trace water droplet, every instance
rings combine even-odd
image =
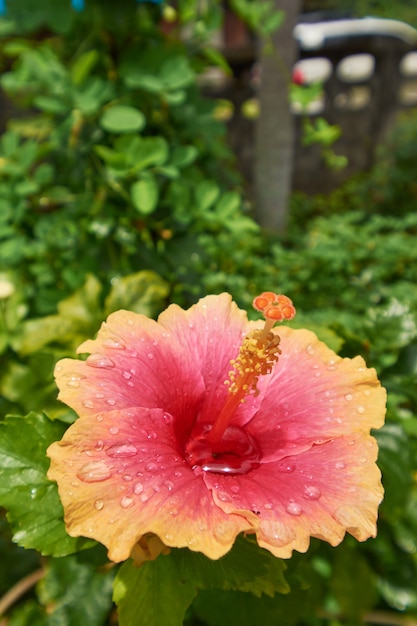
[[[316,354],[315,353],[315,349],[312,345],[308,345],[306,348],[306,350],[307,354],[312,355]]]
[[[109,432],[114,435],[118,434],[119,432],[119,428],[118,428],[114,426],[113,426],[109,428]]]
[[[223,502],[229,502],[231,499],[229,495],[230,494],[224,493],[226,492],[222,492],[218,494],[218,496],[219,500]]]
[[[90,408],[90,409],[94,408],[94,403],[92,401],[88,400],[84,400],[83,399],[82,404],[85,408]]]
[[[103,509],[104,506],[104,502],[101,500],[96,500],[94,503],[94,508],[99,511]]]
[[[97,451],[101,451],[103,449],[104,445],[104,444],[103,440],[99,440],[96,442],[95,449]]]
[[[171,481],[168,480],[164,482],[165,487],[170,491],[174,488],[174,483]]]
[[[102,460],[97,462],[90,462],[86,464],[79,470],[77,474],[78,478],[84,482],[100,482],[110,478],[111,474],[109,469],[106,464]]]
[[[284,461],[278,465],[278,470],[281,472],[287,473],[291,473],[295,471],[296,467],[295,463],[291,461]]]
[[[79,388],[80,384],[80,382],[83,377],[72,375],[74,376],[70,376],[66,381],[66,385],[71,388]]]
[[[340,461],[341,462],[336,462],[335,467],[335,468],[341,470],[339,469],[343,469],[347,466],[346,465],[344,462]]]
[[[99,368],[108,369],[112,369],[115,365],[114,361],[106,355],[99,353],[94,353],[89,355],[86,361],[86,364],[92,367]]]
[[[139,497],[139,498],[141,502],[145,502],[149,500],[149,495],[145,494],[147,493],[142,493]]]
[[[158,468],[157,464],[153,462],[151,462],[146,464],[145,469],[150,472],[153,472],[157,470]]]
[[[321,492],[319,488],[312,485],[310,485],[304,488],[304,495],[307,499],[314,500],[318,500],[321,496]]]
[[[135,456],[137,453],[137,447],[130,443],[126,443],[124,444],[117,444],[110,447],[106,450],[106,454],[110,457],[115,458],[129,458]]]
[[[113,406],[116,404],[116,400],[112,399],[107,399],[106,402],[108,405]]]
[[[230,486],[230,490],[234,493],[238,493],[240,490],[240,486],[237,484]]]
[[[137,495],[138,495],[142,493],[144,488],[143,484],[139,482],[138,482],[134,485],[133,492]]]
[[[367,389],[363,392],[365,396],[369,397],[371,395],[371,391],[368,389]]]
[[[147,438],[149,439],[153,439],[153,440],[157,439],[157,433],[153,431],[149,433],[148,432]]]
[[[124,474],[122,477],[125,482],[129,482],[133,480],[133,476],[129,474]]]
[[[297,516],[302,515],[303,511],[301,506],[294,502],[290,502],[287,507],[286,509],[288,513],[292,515]]]
[[[104,339],[103,345],[111,349],[123,349],[127,346],[126,345],[121,339],[115,339],[109,338],[105,340]]]
[[[170,510],[169,513],[170,516],[174,517],[178,514],[178,510],[175,508],[174,508]]]
[[[147,354],[147,357],[151,360],[152,360],[154,356],[153,353],[152,354],[151,352]]]
[[[123,371],[122,374],[123,378],[127,380],[129,380],[131,377],[132,376],[130,372],[128,371]]]
[[[361,405],[359,405],[358,407],[357,405],[356,411],[360,414],[364,414],[365,412],[365,407]]]
[[[271,503],[266,503],[264,506],[265,509],[268,510],[272,510],[273,506]]]
[[[128,496],[123,496],[120,501],[120,506],[121,504],[122,508],[128,508],[132,506],[133,506],[134,502],[133,498],[132,498]]]
[[[182,477],[182,475],[183,475],[181,471],[175,471],[174,474],[174,476],[180,478],[178,477]]]
[[[345,395],[345,399],[350,402],[351,401],[353,400],[353,395],[350,393],[349,393]]]

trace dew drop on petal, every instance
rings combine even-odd
[[[107,399],[106,402],[108,405],[113,406],[117,403],[116,402],[114,399]]]
[[[139,482],[138,482],[134,485],[133,492],[137,495],[138,495],[142,493],[144,488],[143,484]]]
[[[174,474],[174,476],[180,478],[178,477],[182,477],[182,475],[183,475],[181,471],[175,471]]]
[[[347,466],[346,465],[345,463],[340,461],[341,462],[336,462],[335,467],[335,468],[341,470],[339,469],[343,469]]]
[[[290,461],[285,461],[281,463],[280,463],[278,467],[278,471],[285,473],[291,473],[295,471],[296,467],[295,463]]]
[[[321,492],[319,488],[313,485],[310,485],[304,488],[304,495],[306,499],[313,500],[318,500],[321,496]]]
[[[84,400],[83,399],[82,404],[85,408],[90,408],[90,409],[94,408],[94,403],[92,401],[88,400]]]
[[[72,376],[70,376],[66,381],[66,385],[71,388],[79,388],[80,384],[80,382],[83,377],[74,375]]]
[[[104,339],[103,345],[108,348],[113,349],[125,349],[126,345],[125,344],[122,340],[117,340],[109,338],[105,340]]]
[[[164,482],[164,486],[170,491],[174,488],[174,483],[171,481],[168,480]]]
[[[129,482],[133,480],[133,476],[129,474],[124,474],[122,477],[125,482]]]
[[[119,428],[118,428],[114,426],[110,427],[109,430],[110,434],[111,434],[115,435],[119,433]]]
[[[128,508],[132,506],[133,506],[134,502],[133,498],[132,498],[128,496],[125,496],[121,498],[120,503],[121,507],[124,508]]]
[[[289,514],[296,516],[300,515],[304,512],[301,506],[294,502],[290,502],[287,507],[286,509]]]
[[[149,352],[151,353],[148,353],[147,357],[151,360],[152,360],[154,355],[152,354],[154,353]]]
[[[345,399],[350,402],[351,401],[353,400],[353,395],[350,393],[349,393],[345,395]]]
[[[104,505],[104,504],[103,500],[96,500],[94,503],[94,508],[99,511],[103,509]]]
[[[106,450],[106,454],[110,457],[115,458],[129,458],[135,456],[137,453],[137,449],[135,445],[128,443],[123,444],[118,444],[111,446]]]
[[[93,462],[88,463],[81,467],[77,474],[78,478],[84,482],[100,482],[110,478],[111,474],[109,469],[103,461]]]
[[[157,470],[158,468],[157,464],[153,462],[149,462],[151,463],[147,463],[147,464],[145,467],[146,470],[150,472],[153,472]]]
[[[122,374],[123,378],[127,380],[129,380],[131,377],[132,376],[130,372],[128,371],[123,371]]]
[[[312,345],[308,345],[306,348],[306,350],[307,354],[312,355],[316,354],[315,353],[315,350],[313,346]]]
[[[268,510],[272,510],[273,506],[271,503],[266,503],[264,506],[265,509]]]
[[[112,369],[115,365],[114,361],[106,355],[99,353],[94,353],[89,355],[86,361],[86,364],[92,367],[99,368],[108,369]]]
[[[360,414],[364,414],[365,412],[365,407],[361,406],[363,405],[358,405],[360,406],[357,406],[356,411]]]

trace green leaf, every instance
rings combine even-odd
[[[157,183],[154,177],[149,174],[147,177],[134,183],[131,187],[131,195],[134,207],[143,215],[151,214],[156,208],[159,196],[159,191]]]
[[[143,314],[149,317],[153,317],[162,310],[169,290],[168,284],[157,274],[151,271],[144,270],[134,274],[112,280],[112,288],[105,302],[105,309],[106,315],[114,311],[121,309],[127,309],[134,312]]]
[[[65,427],[60,422],[52,422],[43,415],[31,413],[26,417],[8,416],[0,425],[0,503],[8,512],[8,518],[12,527],[14,541],[25,548],[34,548],[44,555],[63,556],[92,545],[92,542],[81,538],[73,538],[67,535],[63,519],[63,512],[56,485],[45,476],[49,466],[49,460],[46,455],[46,450],[49,445],[62,437]]]
[[[195,75],[192,69],[189,61],[186,56],[178,55],[170,58],[163,63],[160,72],[159,76],[163,83],[166,90],[173,90],[180,89],[190,84],[194,79]]]
[[[183,580],[188,581],[200,589],[205,589],[214,587],[226,590],[248,591],[258,596],[265,594],[271,596],[278,592],[284,594],[289,592],[289,587],[284,577],[286,566],[283,561],[275,557],[269,552],[259,547],[256,541],[249,540],[239,536],[232,550],[218,560],[212,560],[199,553],[186,550],[173,550],[170,556],[177,565],[179,577]]]
[[[82,84],[86,78],[90,75],[91,71],[98,61],[99,59],[99,53],[96,49],[92,49],[79,56],[72,65],[71,70],[72,81],[76,85]]]
[[[178,146],[174,148],[171,154],[170,164],[176,167],[185,167],[189,165],[194,162],[198,155],[198,151],[196,147],[191,145],[185,146]]]
[[[63,558],[53,559],[49,563],[46,575],[41,581],[38,586],[40,600],[48,609],[48,624],[53,625],[78,626],[82,625],[95,626],[102,626],[112,606],[112,585],[115,571],[94,568],[87,563],[81,563],[73,556]]]
[[[142,130],[145,125],[145,118],[142,112],[132,106],[122,105],[116,105],[105,110],[100,120],[101,126],[107,131],[113,133],[127,133],[136,132]]]
[[[220,188],[214,181],[206,180],[199,183],[196,188],[195,192],[197,204],[199,209],[203,212],[210,208],[214,203],[217,199],[220,193]]]
[[[381,506],[381,510],[385,517],[393,521],[402,517],[404,509],[408,503],[410,490],[412,482],[412,471],[411,442],[401,426],[396,424],[388,423],[382,428],[374,433],[378,443],[379,448],[378,465],[380,466],[383,476],[383,482],[385,490],[384,500]]]
[[[114,583],[114,600],[118,606],[119,620],[120,626],[138,626],[138,615],[141,623],[147,626],[182,626],[186,610],[191,603],[196,593],[194,585],[179,579],[177,569],[173,560],[167,556],[162,555],[154,561],[148,561],[139,568],[135,567],[131,561],[127,561],[120,569]]]
[[[148,137],[144,138],[135,136],[136,137],[126,137],[122,138],[118,141],[116,146],[118,150],[126,155],[126,160],[131,166],[133,171],[140,171],[151,166],[161,166],[166,162],[168,155],[168,146],[167,142],[162,136]]]
[[[330,582],[330,586],[334,593],[340,608],[342,614],[350,621],[356,622],[362,616],[373,606],[376,599],[375,578],[368,564],[357,549],[353,549],[344,545],[336,551],[333,573]]]

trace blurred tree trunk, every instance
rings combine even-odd
[[[273,51],[265,42],[261,42],[261,49],[259,55],[261,71],[261,83],[259,93],[260,115],[257,121],[255,143],[255,163],[254,167],[255,183],[255,204],[256,218],[262,227],[282,234],[286,231],[289,197],[291,192],[292,182],[294,142],[294,132],[293,119],[289,107],[288,88],[291,81],[292,68],[297,56],[297,46],[292,33],[301,9],[302,0],[275,0],[276,9],[285,11],[285,18],[283,24],[272,36]]]

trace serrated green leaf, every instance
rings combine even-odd
[[[185,613],[196,593],[192,583],[182,581],[178,577],[178,571],[174,562],[170,557],[161,555],[154,561],[145,562],[140,568],[136,568],[131,561],[127,561],[120,569],[114,583],[114,600],[118,606],[119,622],[120,626],[138,626],[138,615],[141,623],[147,626],[182,626]]]
[[[159,192],[158,186],[154,177],[149,174],[147,177],[135,182],[131,187],[131,195],[133,204],[137,211],[143,215],[149,215],[155,210],[158,202]]]
[[[373,605],[376,599],[375,578],[368,564],[357,549],[353,549],[343,546],[336,551],[333,572],[330,582],[330,586],[336,598],[342,614],[354,622],[358,621]]]
[[[31,413],[26,417],[8,416],[0,425],[0,503],[8,512],[8,518],[12,527],[14,541],[25,548],[33,548],[45,555],[63,556],[92,545],[91,541],[69,537],[66,532],[63,520],[63,512],[56,485],[47,479],[46,475],[49,465],[49,460],[46,455],[46,450],[49,445],[62,437],[65,427],[60,422],[52,422],[43,415]]]
[[[393,521],[401,517],[409,499],[409,493],[412,482],[411,442],[401,426],[396,424],[388,423],[382,428],[374,433],[378,443],[379,449],[378,464],[382,471],[385,491],[384,500],[381,506],[381,510],[385,517]]]
[[[178,567],[178,576],[183,580],[188,581],[200,589],[205,589],[214,587],[225,590],[249,591],[255,595],[260,596],[264,594],[272,596],[276,593],[289,593],[289,587],[284,577],[286,566],[282,560],[276,558],[269,552],[259,547],[256,542],[240,537],[236,540],[232,550],[219,560],[210,560],[202,554],[186,550],[174,550],[170,555]]]
[[[124,105],[117,105],[107,109],[106,109],[101,117],[100,122],[101,126],[107,131],[113,133],[127,133],[136,132],[142,130],[145,125],[145,118],[142,112],[132,106]]]
[[[162,310],[169,290],[168,284],[155,272],[145,270],[134,274],[112,280],[112,288],[105,302],[105,313],[107,315],[114,311],[121,309],[127,309],[134,312],[143,314],[149,317],[153,317]]]
[[[49,563],[46,575],[38,585],[39,597],[42,603],[48,608],[48,622],[50,626],[56,625],[75,626],[85,625],[92,626],[102,626],[111,608],[112,602],[112,586],[114,575],[114,571],[93,568],[88,563],[81,563],[73,556],[63,558],[53,559]]]

